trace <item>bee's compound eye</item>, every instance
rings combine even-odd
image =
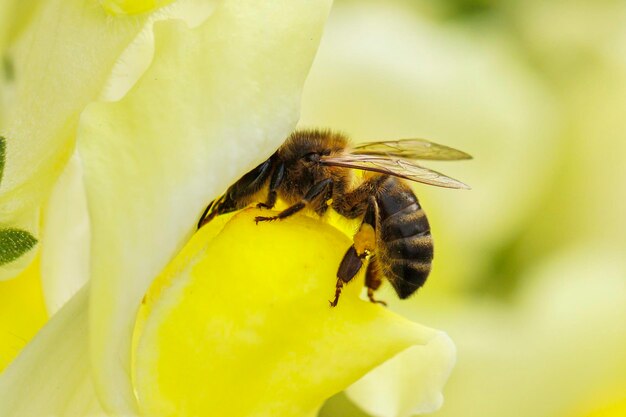
[[[319,162],[320,160],[320,154],[316,152],[310,152],[312,153],[305,154],[303,157],[304,160],[308,162]]]

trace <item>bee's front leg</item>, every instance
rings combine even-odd
[[[269,191],[266,202],[261,202],[257,204],[257,208],[271,209],[275,206],[277,198],[277,190],[282,183],[283,179],[284,179],[285,167],[284,163],[280,163],[274,170],[271,177],[269,187]]]

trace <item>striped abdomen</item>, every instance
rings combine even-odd
[[[423,285],[430,271],[433,257],[433,244],[428,221],[416,197],[410,188],[400,180],[394,177],[388,177],[383,183],[376,197],[379,215],[379,229],[377,247],[377,256],[382,272],[391,283],[401,299],[407,298]]]

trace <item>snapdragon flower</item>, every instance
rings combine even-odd
[[[1,223],[6,230],[19,230],[33,238],[1,266],[3,279],[12,279],[41,259],[39,273],[50,320],[0,377],[0,416],[180,415],[263,416],[313,416],[327,397],[344,389],[366,410],[377,416],[403,416],[437,409],[442,402],[441,389],[454,363],[454,346],[444,333],[424,327],[360,299],[358,282],[348,287],[337,309],[329,308],[326,293],[333,290],[337,263],[350,241],[348,236],[332,226],[303,216],[278,224],[255,226],[249,211],[222,218],[196,233],[195,224],[205,205],[242,174],[269,156],[293,129],[298,119],[301,90],[314,57],[331,1],[282,0],[263,2],[247,0],[154,2],[135,1],[44,0],[27,17],[3,52],[13,76],[4,80],[1,134],[6,140],[6,160],[0,191]],[[385,360],[411,356],[417,378],[408,389],[416,391],[413,400],[399,407],[394,397],[375,383],[376,372],[385,372]]]

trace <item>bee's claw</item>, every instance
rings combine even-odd
[[[258,225],[259,222],[272,221],[276,220],[279,217],[272,217],[256,216],[254,220],[256,225]]]
[[[344,284],[342,280],[341,279],[337,279],[335,294],[334,300],[332,301],[329,300],[330,307],[336,307],[338,303],[340,295],[341,295],[342,288]]]
[[[384,301],[373,298],[373,296],[369,296],[369,293],[368,296],[370,302],[375,304],[379,304],[386,307],[387,305],[388,304]]]

